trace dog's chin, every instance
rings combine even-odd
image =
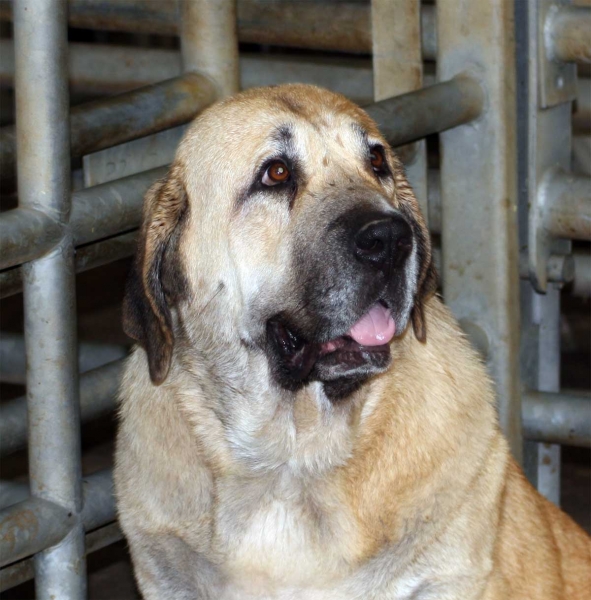
[[[321,381],[324,385],[324,390],[328,398],[333,401],[342,400],[361,387],[371,376],[385,371],[391,365],[391,357],[389,344],[366,346],[359,343],[346,334],[324,342],[309,341],[280,315],[269,320],[267,324],[267,351],[275,378],[280,386],[291,391],[296,391],[312,381]]]

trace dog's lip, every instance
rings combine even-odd
[[[389,344],[393,337],[396,329],[389,308],[385,302],[377,301],[345,334],[336,337],[326,342],[319,342],[309,341],[301,335],[279,315],[269,320],[268,326],[274,337],[276,346],[285,367],[289,369],[293,379],[304,380],[309,376],[317,363],[322,363],[328,360],[332,362],[348,362],[352,355],[364,356],[369,359],[373,355],[389,353]],[[367,339],[369,344],[359,343]]]

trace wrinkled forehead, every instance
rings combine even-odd
[[[297,156],[303,161],[315,159],[316,155],[327,156],[336,154],[358,156],[368,145],[385,143],[374,124],[362,110],[338,95],[312,94],[305,97],[283,93],[240,98],[220,105],[197,124],[196,133],[200,142],[194,150],[211,152],[213,145],[221,160],[222,155],[236,163],[255,164],[275,155],[287,154]]]

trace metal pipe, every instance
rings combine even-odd
[[[574,252],[574,265],[575,272],[572,292],[574,296],[585,298],[591,298],[591,254],[582,252]]]
[[[214,87],[208,79],[196,73],[190,73],[185,75],[115,96],[76,106],[71,110],[70,144],[72,156],[80,156],[138,138],[188,122],[216,99]],[[5,177],[14,170],[15,148],[14,127],[6,126],[0,132],[0,169]]]
[[[237,0],[238,36],[240,42],[341,52],[370,54],[372,46],[370,8],[369,3],[349,2],[303,2],[296,0],[284,0],[272,2],[262,2],[254,0]],[[120,31],[166,35],[178,35],[177,0],[164,0],[148,3],[143,0],[105,0],[99,3],[94,0],[69,0],[69,24],[73,27],[97,30]],[[434,7],[427,5],[421,10],[422,49],[424,60],[435,60],[437,48],[437,33]],[[10,0],[0,0],[0,20],[10,20],[12,7]]]
[[[60,542],[76,523],[77,519],[74,513],[61,506],[38,497],[31,497],[0,511],[0,567],[44,550]]]
[[[69,47],[70,59],[70,84],[72,88],[99,95],[120,93],[180,75],[182,71],[180,51],[174,50],[81,43],[71,43]],[[343,57],[311,56],[288,54],[258,54],[240,53],[240,65],[241,89],[298,81],[322,86],[343,94],[360,104],[372,103],[372,69],[371,60],[365,57],[348,55]],[[14,56],[12,40],[0,40],[0,85],[11,86],[14,75]]]
[[[72,195],[73,208],[69,223],[70,233],[76,246],[86,244],[137,228],[139,224],[144,196],[151,184],[158,179],[166,175],[168,167],[159,167],[138,174],[100,185],[80,190]],[[4,256],[3,266],[14,266],[19,263],[20,254]],[[20,219],[22,229],[26,229],[28,225],[25,219]]]
[[[484,95],[479,83],[468,75],[458,75],[449,81],[440,83],[406,94],[367,106],[366,110],[371,117],[375,119],[388,140],[394,146],[400,146],[423,138],[428,135],[441,132],[476,119],[483,109]],[[160,167],[139,174],[76,192],[73,196],[73,204],[70,226],[75,245],[85,244],[138,227],[144,194],[153,182],[167,173],[167,167]],[[18,257],[6,256],[4,266],[18,265]]]
[[[76,515],[59,505],[34,497],[30,497],[0,511],[0,545],[1,567],[36,553],[56,544],[70,534],[72,528],[76,529]],[[113,494],[112,469],[104,469],[84,478],[83,483],[84,509],[81,514],[84,530],[93,530],[112,521],[116,518],[115,500]]]
[[[87,372],[80,377],[80,414],[83,423],[110,413],[114,409],[116,402],[116,396],[120,377],[122,373],[124,358]],[[27,441],[27,406],[25,396],[2,403],[0,407],[0,455],[5,456],[23,448]]]
[[[6,212],[0,215],[0,269],[6,268],[14,264],[22,263],[42,256],[54,248],[63,235],[63,227],[47,214],[33,208],[20,207]]]
[[[522,398],[522,414],[524,435],[527,439],[546,443],[585,447],[591,447],[591,397],[582,395],[528,391]]]
[[[73,600],[86,598],[86,573],[84,553],[84,532],[80,516],[82,504],[79,406],[76,349],[76,311],[73,244],[68,234],[49,255],[25,264],[23,268],[25,339],[27,352],[27,397],[29,440],[29,471],[32,499],[54,504],[64,511],[72,525],[69,534],[56,545],[44,544],[45,549],[35,556],[36,596],[39,600],[58,598]],[[67,33],[67,3],[62,0],[48,0],[32,3],[21,0],[14,4],[14,23],[16,74],[15,84],[18,162],[17,169],[20,207],[40,210],[66,227],[70,214],[70,171]],[[40,520],[40,527],[51,526],[52,521]]]
[[[447,81],[428,86],[419,90],[376,103],[365,108],[366,112],[375,120],[390,144],[396,147],[421,139],[429,135],[445,131],[474,120],[481,114],[484,104],[484,92],[479,82],[471,76],[460,74]]]
[[[563,5],[556,6],[549,13],[544,28],[544,34],[546,51],[550,59],[568,62],[591,63],[591,7]]]
[[[540,188],[541,201],[545,215],[544,224],[552,236],[569,239],[591,240],[591,179],[587,176],[569,173],[562,171],[552,171],[544,180]]]
[[[29,558],[18,562],[0,570],[0,593],[23,583],[33,578],[34,576],[33,560]],[[86,534],[86,555],[99,550],[123,539],[123,535],[117,523],[112,523]]]
[[[131,256],[135,251],[137,243],[137,232],[135,231],[84,246],[76,250],[75,266],[76,274]],[[21,267],[16,267],[0,272],[0,299],[13,295],[22,291],[22,278]]]
[[[221,97],[231,95],[239,90],[240,82],[238,59],[238,44],[236,28],[236,0],[180,0],[180,21],[181,52],[184,71],[188,73],[194,72],[206,75],[214,82]]]
[[[24,339],[22,335],[8,332],[0,332],[0,381],[4,383],[24,384],[26,380],[26,367]],[[92,370],[111,362],[125,357],[128,353],[124,345],[90,342],[81,342],[78,347],[78,371],[82,373]]]

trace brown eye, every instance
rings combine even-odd
[[[370,161],[372,166],[375,171],[380,171],[383,166],[385,161],[383,152],[377,148],[373,148],[370,152]]]
[[[262,181],[263,185],[272,186],[286,182],[290,176],[290,171],[286,164],[282,161],[275,161],[268,167],[263,176]]]

